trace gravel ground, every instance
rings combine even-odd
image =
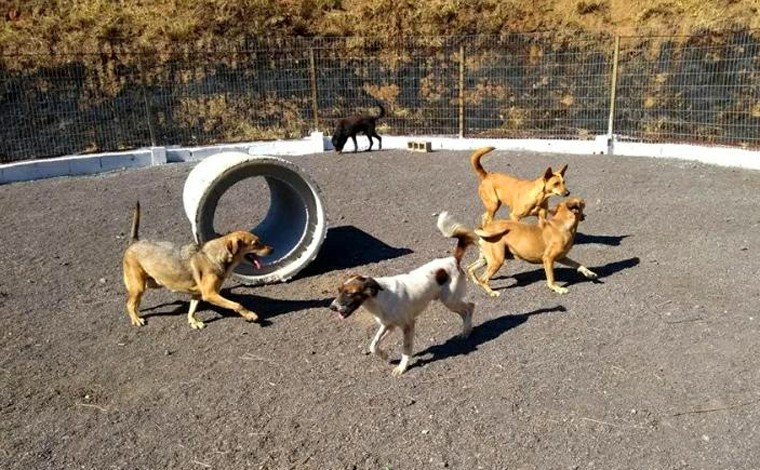
[[[534,178],[548,165],[569,164],[568,187],[587,201],[586,221],[581,224],[572,256],[601,275],[597,284],[559,267],[558,277],[571,291],[563,297],[547,289],[541,267],[516,261],[504,266],[492,285],[503,294],[493,300],[470,284],[469,298],[477,304],[472,337],[459,340],[460,318],[435,303],[418,324],[413,365],[402,378],[391,377],[391,366],[366,353],[375,325],[363,309],[344,322],[326,308],[348,272],[390,276],[449,253],[454,243],[437,233],[434,214],[447,209],[463,221],[474,222],[482,211],[467,152],[417,153],[382,151],[356,154],[324,154],[291,158],[321,185],[331,227],[319,258],[292,282],[255,288],[227,282],[226,294],[259,313],[264,320],[256,325],[202,303],[199,315],[208,323],[203,331],[190,330],[184,317],[188,298],[165,291],[152,291],[143,298],[144,328],[132,327],[125,312],[120,258],[127,241],[131,207],[138,196],[143,208],[142,237],[186,242],[191,233],[182,208],[181,191],[191,164],[177,164],[90,177],[56,179],[0,186],[0,203],[5,219],[0,247],[0,379],[0,467],[5,469],[218,468],[420,469],[425,468],[678,469],[757,468],[760,461],[759,271],[760,217],[755,199],[760,187],[760,172],[657,159],[495,152],[483,159],[485,168]],[[250,181],[250,187],[234,188],[218,218],[218,225],[250,227],[268,205],[263,183]],[[400,334],[390,337],[394,360],[399,358]]]

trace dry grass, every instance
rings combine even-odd
[[[159,0],[128,2],[104,0],[13,0],[5,3],[0,12],[5,18],[0,27],[0,46],[2,52],[62,50],[66,51],[101,50],[104,45],[126,45],[153,49],[179,43],[207,46],[216,43],[236,43],[247,38],[279,36],[366,36],[388,38],[404,35],[456,35],[482,33],[491,34],[519,31],[553,30],[560,36],[567,35],[609,33],[621,35],[685,35],[710,30],[733,28],[760,28],[757,0],[537,0],[530,2],[519,0],[433,0],[422,2],[407,0],[297,0],[281,1],[245,0],[212,0],[204,2],[189,0]]]

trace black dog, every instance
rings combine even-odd
[[[385,110],[381,103],[377,102],[377,106],[381,109],[379,116],[352,116],[341,119],[338,121],[331,140],[334,148],[337,152],[341,153],[349,137],[352,138],[355,148],[354,152],[358,151],[358,147],[356,138],[356,134],[363,133],[369,138],[369,147],[367,151],[372,150],[373,141],[373,137],[377,138],[379,145],[379,149],[382,149],[382,140],[375,130],[377,120],[385,116]]]

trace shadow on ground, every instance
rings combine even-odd
[[[589,267],[591,271],[595,272],[598,276],[598,280],[589,280],[572,268],[560,267],[555,263],[555,280],[570,285],[585,281],[599,283],[603,283],[602,279],[618,272],[637,266],[641,262],[637,256],[627,259],[606,264],[601,266]],[[526,286],[536,282],[546,282],[546,277],[544,269],[542,268],[526,272],[518,273],[512,276],[515,281],[514,283],[504,287],[497,288],[491,287],[495,290],[508,289]],[[504,279],[511,276],[501,276],[492,278],[492,281]]]
[[[333,298],[298,300],[290,300],[270,298],[254,294],[236,294],[227,289],[222,289],[222,295],[226,298],[240,304],[259,315],[258,323],[263,326],[271,324],[268,320],[279,315],[312,308],[328,308]],[[174,302],[166,303],[143,309],[142,317],[186,315],[189,308],[189,301],[178,300]],[[210,323],[228,317],[239,317],[237,313],[202,301],[198,308],[198,312],[202,314],[205,311],[213,311],[218,314],[216,317],[205,319],[204,323]],[[164,311],[163,309],[174,305],[173,309]]]
[[[589,235],[581,233],[576,233],[574,244],[600,244],[610,246],[619,246],[623,240],[631,236],[632,235]]]
[[[538,309],[524,314],[506,315],[487,321],[475,327],[468,339],[457,336],[450,338],[443,344],[431,346],[415,355],[420,358],[409,368],[421,366],[452,357],[466,355],[478,349],[479,346],[495,339],[510,330],[526,322],[530,316],[552,312],[565,312],[566,308],[560,304],[554,307]],[[421,358],[429,354],[430,357]]]
[[[349,269],[403,256],[412,253],[412,249],[392,247],[371,235],[353,226],[340,226],[330,228],[318,255],[314,261],[299,274],[296,278],[303,278],[318,275],[337,270]]]

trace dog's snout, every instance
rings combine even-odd
[[[336,300],[335,300],[330,304],[329,309],[335,312],[339,312],[340,311],[340,307]]]
[[[570,191],[567,189],[566,188],[563,194],[563,197],[566,197],[570,195]]]

